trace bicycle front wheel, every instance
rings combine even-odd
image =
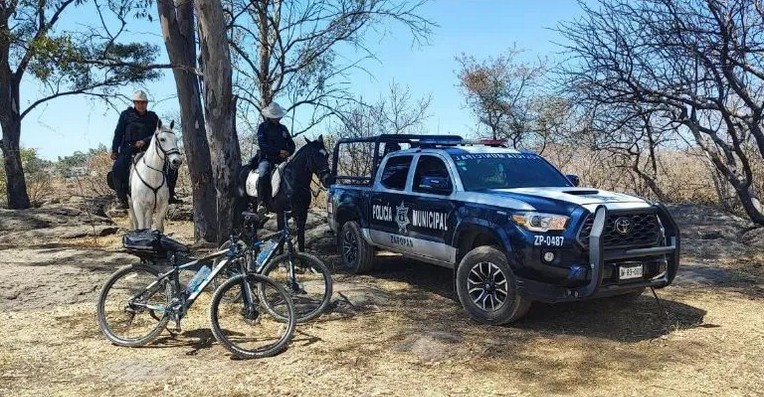
[[[301,252],[293,252],[292,261],[294,272],[290,277],[290,271],[289,254],[284,254],[274,258],[261,270],[262,274],[272,279],[284,287],[291,297],[295,307],[296,322],[301,323],[306,322],[315,318],[321,314],[329,304],[332,295],[333,283],[330,271],[322,261],[313,255]],[[275,310],[270,313],[278,317],[279,312]]]
[[[224,347],[239,358],[258,358],[274,356],[284,350],[293,336],[295,325],[294,306],[289,296],[281,286],[272,280],[262,275],[251,273],[232,277],[215,290],[210,307],[210,318],[213,335]],[[272,308],[279,316],[274,316],[266,307]]]
[[[118,345],[131,347],[144,345],[152,341],[162,332],[169,320],[168,316],[165,311],[174,295],[174,287],[168,278],[158,280],[159,272],[151,267],[139,263],[117,270],[106,283],[100,292],[97,304],[97,316],[99,327],[107,339]]]

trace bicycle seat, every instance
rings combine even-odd
[[[245,222],[257,222],[259,221],[259,217],[257,213],[252,211],[244,211],[241,213],[243,217]]]

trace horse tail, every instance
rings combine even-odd
[[[251,165],[251,160],[250,163],[242,166],[239,172],[237,180],[236,189],[236,193],[238,197],[247,197],[246,188],[246,184],[247,178],[251,170],[253,169]]]

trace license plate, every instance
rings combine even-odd
[[[619,279],[622,280],[640,278],[643,276],[643,265],[638,265],[619,266]]]

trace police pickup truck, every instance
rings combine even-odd
[[[597,297],[638,296],[648,287],[661,288],[672,283],[678,269],[680,241],[677,225],[665,207],[633,196],[578,186],[578,178],[561,172],[538,154],[506,148],[500,141],[469,141],[457,136],[382,135],[370,138],[340,140],[334,148],[333,174],[335,182],[329,187],[327,208],[330,227],[336,232],[342,264],[353,274],[372,270],[377,250],[393,251],[414,259],[453,269],[455,288],[461,304],[473,319],[488,324],[511,323],[526,314],[532,301],[549,302],[574,301]],[[367,145],[371,164],[366,175],[348,175],[347,167],[337,166],[350,158],[340,149],[346,146]]]

